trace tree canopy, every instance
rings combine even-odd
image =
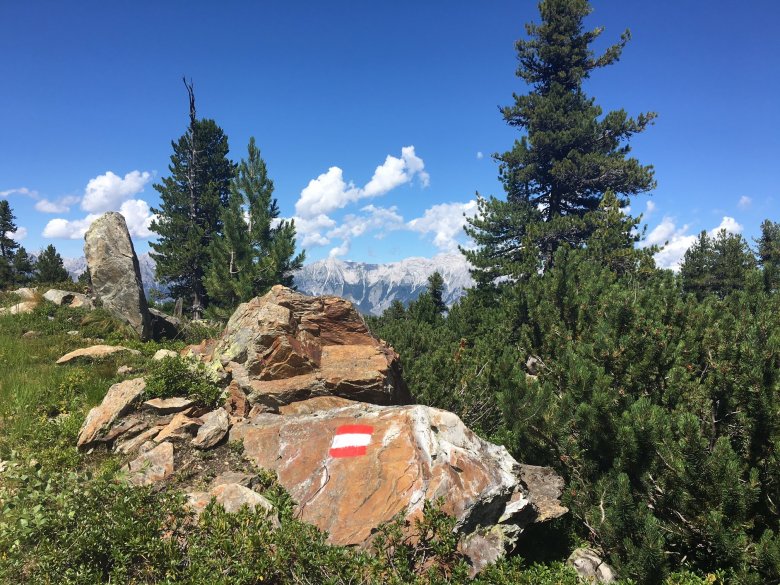
[[[506,200],[478,198],[478,216],[468,220],[467,232],[478,245],[477,250],[464,252],[474,266],[478,281],[487,282],[502,276],[518,277],[551,266],[556,249],[563,244],[580,247],[591,233],[591,227],[582,219],[587,213],[596,211],[605,192],[614,193],[621,208],[628,204],[629,197],[652,189],[655,185],[652,167],[643,165],[630,156],[629,138],[645,129],[655,117],[654,113],[641,114],[633,119],[623,109],[605,113],[584,91],[582,85],[592,72],[617,62],[630,37],[629,31],[624,32],[619,42],[596,56],[590,46],[603,33],[601,28],[585,32],[582,21],[592,10],[586,0],[544,0],[540,3],[541,23],[525,25],[528,38],[517,41],[516,47],[519,64],[516,73],[529,87],[528,94],[514,94],[514,103],[501,109],[505,122],[523,132],[511,150],[495,155],[506,195]]]

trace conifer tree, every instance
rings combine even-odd
[[[722,230],[712,238],[703,230],[697,240],[685,253],[680,269],[680,276],[684,292],[692,292],[700,300],[710,294],[715,294],[722,298],[733,292],[744,288],[748,271],[755,267],[755,259],[742,235],[729,233]]]
[[[9,265],[11,263],[15,252],[19,245],[11,236],[17,229],[15,222],[15,217],[7,200],[0,200],[0,256],[8,261]]]
[[[174,297],[185,297],[191,300],[193,317],[200,317],[203,309],[208,303],[204,280],[208,262],[208,249],[211,242],[222,233],[221,210],[227,202],[230,181],[234,172],[234,165],[228,158],[228,140],[222,129],[211,119],[197,119],[193,85],[185,81],[190,101],[190,123],[186,133],[176,142],[172,142],[173,153],[169,167],[170,175],[154,186],[160,194],[161,204],[159,209],[152,209],[157,216],[150,228],[159,235],[158,241],[150,243],[158,279],[166,284]]]
[[[279,209],[277,201],[273,196],[273,181],[268,177],[266,165],[252,136],[249,141],[247,158],[239,164],[236,175],[231,182],[227,204],[222,210],[223,235],[213,240],[209,249],[210,264],[206,278],[206,288],[211,302],[219,316],[226,316],[240,303],[262,294],[275,284],[292,285],[293,272],[302,266],[305,253],[295,254],[295,228],[293,220],[279,220]]]
[[[506,123],[525,132],[510,151],[495,156],[500,163],[500,175],[506,194],[506,200],[480,198],[478,216],[468,220],[467,232],[478,244],[477,250],[464,252],[474,267],[477,280],[484,283],[500,276],[519,276],[550,267],[556,249],[562,244],[581,246],[592,231],[582,217],[597,208],[605,192],[612,191],[623,208],[629,197],[650,190],[655,186],[652,167],[643,165],[628,156],[630,149],[627,142],[632,136],[645,130],[655,117],[654,113],[642,114],[633,120],[623,109],[605,113],[584,93],[582,85],[593,71],[616,62],[630,37],[629,31],[624,32],[619,42],[596,57],[590,46],[602,32],[601,28],[585,32],[582,21],[592,11],[587,0],[543,0],[540,4],[541,24],[527,24],[528,38],[516,42],[519,64],[516,74],[531,87],[528,94],[514,96],[514,104],[503,108],[502,113]]]
[[[443,300],[444,286],[444,282],[443,278],[439,272],[435,271],[428,279],[428,287],[427,291],[431,298],[434,308],[439,314],[443,314],[447,308]]]
[[[69,275],[64,266],[63,259],[52,244],[49,244],[38,257],[36,264],[36,275],[35,280],[40,283],[59,283],[70,279]]]
[[[780,223],[766,220],[761,225],[761,237],[757,240],[758,248],[758,259],[763,271],[764,282],[767,292],[772,292],[780,289]]]
[[[13,268],[13,280],[16,285],[23,285],[29,283],[33,278],[35,270],[35,264],[32,258],[23,246],[20,246],[14,256],[12,268]]]

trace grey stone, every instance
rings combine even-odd
[[[151,338],[151,318],[144,293],[139,265],[124,217],[118,212],[109,212],[96,219],[85,234],[84,251],[94,291],[104,307],[116,316],[129,324],[143,340]]]

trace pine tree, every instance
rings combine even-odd
[[[211,302],[219,316],[226,316],[240,303],[262,294],[275,284],[292,285],[293,272],[301,267],[304,259],[304,253],[295,254],[295,227],[292,220],[278,220],[280,212],[277,201],[273,196],[273,183],[268,177],[266,165],[252,136],[248,146],[248,156],[239,164],[237,173],[231,183],[227,204],[222,211],[223,236],[213,240],[209,249],[210,264],[206,278],[206,288]]]
[[[519,277],[550,267],[556,249],[564,242],[576,247],[583,244],[592,231],[582,217],[597,209],[604,193],[612,190],[622,207],[628,204],[629,197],[652,189],[655,185],[652,168],[628,157],[630,150],[627,142],[632,136],[645,130],[655,117],[654,113],[642,114],[633,120],[623,109],[606,113],[584,93],[582,85],[592,71],[616,63],[631,35],[626,31],[618,42],[596,58],[590,46],[602,32],[601,27],[589,32],[583,31],[583,20],[592,10],[586,0],[543,0],[539,5],[542,22],[525,26],[530,38],[516,42],[519,63],[517,75],[532,88],[526,95],[514,95],[514,104],[501,109],[505,122],[525,133],[511,150],[495,157],[500,163],[500,175],[506,194],[506,200],[480,198],[478,216],[468,220],[467,232],[478,244],[477,250],[464,252],[474,267],[477,280],[484,283],[501,276]]]
[[[761,237],[756,241],[758,245],[758,259],[763,271],[764,282],[767,292],[771,292],[780,290],[780,223],[766,220],[761,225]]]
[[[23,285],[28,283],[33,279],[35,271],[35,264],[32,258],[23,246],[20,246],[14,255],[13,264],[13,280],[16,285]]]
[[[211,119],[197,119],[193,87],[185,81],[190,100],[190,122],[187,132],[176,142],[172,142],[173,153],[169,167],[171,175],[153,186],[160,194],[161,208],[152,210],[157,216],[150,229],[160,235],[157,242],[150,243],[158,279],[167,285],[172,296],[191,298],[193,317],[200,317],[202,310],[208,303],[204,280],[208,262],[208,249],[211,242],[222,233],[221,210],[227,203],[230,182],[234,172],[234,165],[228,158],[228,140],[222,129]]]
[[[38,257],[36,264],[36,273],[35,280],[40,283],[60,283],[71,279],[65,267],[62,258],[53,245],[51,243]]]
[[[447,309],[443,299],[444,287],[444,282],[443,278],[439,272],[435,271],[428,279],[428,287],[427,291],[431,298],[435,309],[439,314],[443,314]]]
[[[703,230],[697,240],[685,253],[680,269],[680,277],[684,291],[692,293],[700,300],[710,294],[715,294],[722,298],[733,292],[744,288],[748,271],[755,268],[755,259],[747,243],[742,236],[722,230],[712,238]]]
[[[4,199],[0,201],[0,257],[6,259],[10,264],[13,258],[15,250],[20,246],[11,236],[17,229],[15,222],[15,217],[7,200]]]

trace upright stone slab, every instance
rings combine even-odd
[[[142,339],[149,339],[151,335],[151,318],[144,293],[139,265],[124,217],[118,212],[108,212],[96,220],[85,234],[84,252],[92,282],[93,289],[105,308],[132,326]]]

